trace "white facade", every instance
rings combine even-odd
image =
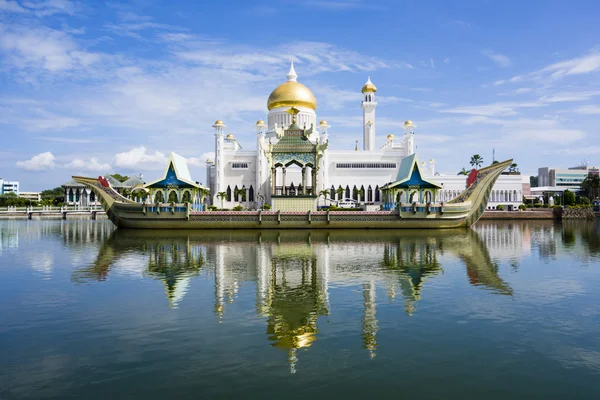
[[[212,204],[229,208],[239,204],[251,209],[270,202],[273,185],[271,167],[267,154],[270,144],[275,144],[283,134],[283,129],[292,124],[293,115],[288,112],[292,106],[296,109],[296,124],[310,131],[309,140],[315,144],[328,144],[328,123],[322,120],[317,127],[316,103],[302,102],[300,106],[296,106],[294,93],[290,91],[288,104],[280,93],[283,85],[298,85],[300,90],[309,90],[298,82],[293,64],[287,76],[288,80],[273,92],[278,94],[276,106],[269,109],[267,124],[260,120],[256,123],[256,149],[243,149],[232,134],[226,134],[226,126],[220,119],[213,124],[215,139],[215,161],[207,160],[207,180],[212,196]],[[414,153],[415,125],[410,121],[405,121],[403,134],[398,136],[390,135],[384,138],[377,138],[375,128],[376,88],[369,78],[362,89],[363,135],[362,151],[358,150],[358,143],[355,151],[324,149],[315,170],[317,175],[317,187],[311,192],[318,194],[325,189],[329,191],[329,200],[352,198],[361,202],[377,204],[382,202],[381,186],[396,179],[402,159]],[[520,175],[502,175],[496,183],[488,209],[495,209],[498,204],[518,206],[522,202],[523,192]],[[466,176],[435,174],[435,161],[431,159],[419,166],[426,177],[439,183],[445,188],[441,191],[439,201],[447,201],[457,196],[466,186]],[[276,187],[306,186],[301,167],[289,164],[285,169],[285,174],[277,173],[274,178]],[[319,205],[325,204],[325,200],[320,196]],[[297,96],[307,96],[304,92]],[[344,191],[340,195],[339,188]]]
[[[0,195],[4,195],[10,193],[15,193],[18,197],[19,193],[19,182],[17,181],[5,181],[4,179],[0,178]]]

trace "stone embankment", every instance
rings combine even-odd
[[[541,210],[511,211],[485,211],[482,216],[480,220],[551,220],[555,218],[554,213],[552,209],[539,209]]]
[[[586,208],[566,208],[561,210],[557,210],[560,218],[565,219],[577,219],[594,220],[596,217],[596,215],[591,207]]]

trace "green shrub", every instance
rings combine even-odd
[[[564,204],[570,206],[576,205],[575,204],[576,202],[576,198],[575,193],[569,190],[565,190],[563,198],[564,200]]]
[[[217,206],[211,205],[209,207],[208,205],[208,210],[211,211],[215,211],[219,208]]]
[[[585,196],[580,196],[578,200],[578,203],[582,205],[590,205],[591,203],[590,199],[589,198]]]
[[[271,205],[267,204],[263,204],[261,207],[262,210],[270,210],[272,208]]]
[[[536,203],[535,205],[534,203],[534,208],[540,208],[542,205],[540,203]]]
[[[235,211],[243,211],[244,209],[245,208],[241,205],[236,205],[238,206],[234,206],[232,210]]]
[[[501,205],[498,205],[496,206],[496,210],[501,211],[505,210],[504,209],[504,206],[500,204]]]
[[[528,207],[524,204],[520,204],[519,207],[520,210],[524,210]]]

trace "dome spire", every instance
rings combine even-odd
[[[296,82],[297,80],[297,75],[294,68],[293,60],[294,59],[290,58],[291,65],[288,74],[286,75],[288,83],[290,81]]]

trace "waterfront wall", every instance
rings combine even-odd
[[[567,208],[559,210],[560,218],[565,219],[576,219],[595,220],[596,216],[592,208],[588,207],[589,208],[575,208],[571,209]]]
[[[542,209],[544,210],[526,211],[485,211],[482,216],[480,220],[551,220],[555,218],[554,213],[552,209]]]

